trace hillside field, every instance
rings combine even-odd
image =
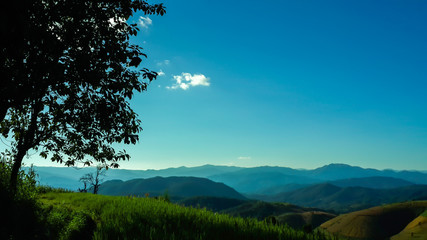
[[[411,239],[415,237],[414,239],[424,239],[427,233],[426,220],[427,201],[412,201],[410,202],[397,203],[381,206],[379,206],[363,210],[341,215],[322,224],[319,228],[327,233],[347,239],[361,240],[390,239]]]
[[[298,231],[286,226],[274,224],[250,218],[232,217],[225,214],[217,214],[205,209],[196,209],[173,204],[161,199],[149,198],[127,197],[94,195],[87,193],[56,193],[50,192],[41,195],[40,200],[46,211],[50,211],[48,218],[54,218],[58,229],[58,237],[66,239],[73,239],[69,236],[81,235],[81,229],[86,233],[85,238],[102,239],[296,239],[305,239],[320,240],[329,238],[319,233],[309,234],[302,231]],[[87,226],[92,226],[92,229],[87,229]]]

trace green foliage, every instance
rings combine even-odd
[[[9,179],[12,169],[11,163],[2,154],[0,161],[0,205],[2,209],[0,217],[2,224],[0,224],[0,239],[28,239],[32,238],[35,239],[41,235],[39,225],[38,212],[39,214],[39,205],[37,201],[37,192],[36,187],[35,174],[31,167],[28,172],[20,171],[18,172],[17,187],[15,192],[11,191]],[[26,226],[25,231],[20,227]]]
[[[200,196],[196,196],[198,197],[192,197],[180,200],[177,203],[185,206],[199,208],[206,208],[209,210],[216,212],[220,212],[220,211],[236,207],[243,204],[247,202],[249,200],[236,199],[220,197]]]
[[[67,189],[61,188],[55,188],[50,186],[42,185],[37,185],[36,188],[38,194],[42,194],[50,192],[61,193],[69,193],[74,191],[72,191]]]
[[[112,147],[113,143],[135,144],[138,139],[138,133],[142,130],[141,123],[129,102],[135,92],[145,91],[149,83],[157,77],[157,73],[139,66],[145,55],[140,46],[131,44],[130,38],[137,35],[138,31],[137,25],[126,22],[138,10],[148,15],[152,14],[163,15],[166,8],[161,4],[149,5],[146,1],[134,0],[67,1],[53,0],[14,1],[2,17],[10,21],[0,30],[6,41],[0,48],[0,136],[12,139],[10,153],[13,157],[14,165],[11,175],[11,187],[15,190],[17,175],[23,158],[31,148],[39,152],[41,157],[70,166],[80,162],[88,166],[95,162],[107,163],[111,167],[118,167],[118,161],[130,159],[130,155],[123,151],[117,151]]]
[[[40,194],[45,194],[49,193],[54,194],[70,192],[64,189],[57,189],[46,186],[37,186],[35,179],[36,175],[32,168],[26,171],[22,170],[19,171],[16,191],[12,192],[9,179],[12,169],[12,165],[3,154],[0,163],[0,203],[3,208],[0,217],[2,224],[0,224],[0,239],[92,239],[93,232],[96,226],[91,215],[83,211],[77,211],[54,206],[42,207],[39,198]]]
[[[69,216],[68,211],[84,212],[94,220],[97,224],[93,234],[93,239],[314,239],[328,239],[319,233],[309,234],[281,225],[275,225],[267,222],[249,218],[232,217],[225,214],[217,214],[205,209],[188,208],[157,199],[151,198],[123,197],[103,196],[84,193],[48,193],[43,195],[41,200],[46,207],[53,209],[57,208],[66,209],[64,214]],[[69,220],[65,221],[60,218],[54,221],[64,227],[66,222],[72,223]]]
[[[63,208],[55,206],[50,206],[52,207],[45,208],[41,217],[44,224],[46,230],[45,234],[51,239],[77,239],[75,240],[92,239],[93,237],[93,232],[96,227],[96,224],[93,219],[91,215],[84,211],[80,210],[72,210],[68,208]]]

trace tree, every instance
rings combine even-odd
[[[103,181],[104,180],[99,177],[107,175],[106,174],[106,170],[105,166],[99,165],[96,167],[96,171],[93,173],[88,173],[84,175],[80,178],[80,181],[84,184],[84,188],[79,191],[83,192],[87,192],[87,189],[88,187],[93,189],[93,193],[96,194],[97,194],[100,186]]]
[[[156,78],[157,74],[145,68],[139,68],[141,57],[146,57],[141,47],[130,43],[130,38],[138,33],[137,25],[125,22],[137,11],[141,11],[145,14],[165,14],[165,7],[161,4],[152,5],[140,0],[102,0],[98,1],[84,0],[79,1],[57,0],[22,0],[10,7],[6,27],[3,23],[1,30],[6,39],[1,47],[0,116],[0,135],[13,140],[9,153],[13,160],[13,167],[10,181],[12,188],[16,188],[16,178],[24,157],[31,148],[38,151],[43,158],[49,158],[53,161],[72,166],[79,162],[89,166],[94,162],[109,163],[109,167],[118,167],[119,160],[128,160],[130,156],[124,151],[115,152],[112,143],[121,142],[135,144],[142,129],[136,113],[131,109],[129,102],[135,91],[140,92],[146,90],[148,83]]]

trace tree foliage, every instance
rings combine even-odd
[[[1,48],[0,115],[0,134],[6,138],[13,138],[12,148],[9,152],[14,160],[13,174],[10,181],[13,181],[25,155],[31,148],[39,151],[40,156],[70,166],[80,162],[90,166],[94,161],[104,163],[108,162],[110,167],[118,167],[117,161],[129,159],[129,155],[124,151],[116,152],[112,145],[117,142],[136,143],[142,124],[128,103],[135,91],[140,92],[146,90],[148,83],[156,78],[158,74],[140,66],[144,54],[141,47],[130,43],[130,38],[138,33],[137,25],[127,22],[134,12],[141,11],[145,14],[165,14],[165,7],[161,4],[151,5],[144,1],[136,0],[103,0],[99,1],[83,0],[79,1],[57,0],[14,1],[6,16],[10,18],[7,25],[2,25],[2,35],[7,36]]]

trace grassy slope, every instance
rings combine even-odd
[[[398,234],[392,237],[391,240],[422,239],[427,239],[427,209],[425,212],[416,218],[406,226],[404,230],[403,230]]]
[[[409,202],[392,204],[381,206],[341,215],[322,224],[319,228],[325,230],[326,232],[351,239],[386,239],[400,232],[412,221],[427,209],[427,201],[415,201],[413,202]]]
[[[286,223],[288,226],[299,229],[306,225],[310,225],[314,228],[318,227],[319,226],[323,223],[337,216],[333,214],[321,211],[306,211],[308,212],[296,213],[286,213],[278,216],[278,221],[282,223]]]
[[[249,200],[234,199],[228,198],[218,197],[200,196],[196,196],[198,197],[193,197],[184,199],[177,201],[178,204],[189,207],[198,208],[205,208],[214,212],[218,212],[235,207],[236,207],[249,201]]]
[[[319,209],[313,208],[306,208],[284,203],[273,203],[251,200],[242,200],[222,198],[212,197],[194,197],[179,201],[178,203],[186,206],[190,206],[200,208],[206,208],[215,212],[224,213],[234,216],[247,217],[253,217],[259,220],[263,220],[267,218],[271,220],[273,216],[278,224],[286,224],[291,227],[297,229],[301,229],[306,225],[310,225],[314,228],[337,216],[334,214],[325,212]]]
[[[163,201],[149,198],[116,197],[79,193],[48,193],[41,196],[40,200],[46,208],[55,209],[68,209],[76,212],[83,211],[89,214],[97,224],[93,235],[94,239],[326,239],[317,235],[308,235],[303,232],[293,230],[287,227],[271,224],[253,219],[238,218],[223,214],[216,214],[204,209],[187,208]]]

